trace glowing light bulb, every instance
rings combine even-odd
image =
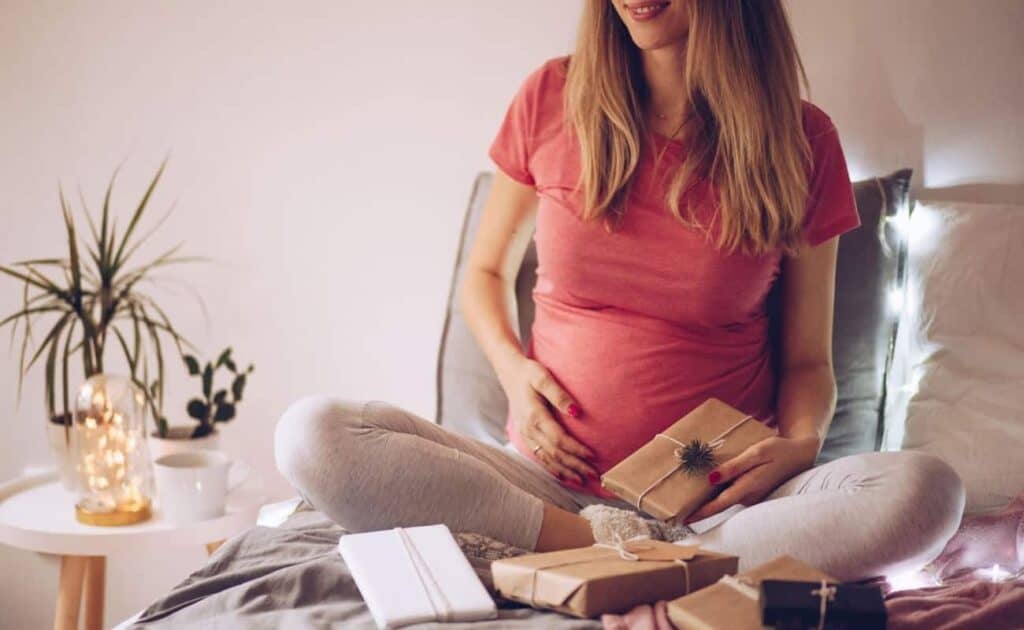
[[[887,224],[890,224],[900,237],[902,239],[907,239],[910,233],[910,219],[909,212],[905,212],[903,208],[895,215],[891,216],[887,216],[885,220]]]
[[[904,292],[901,286],[893,286],[888,291],[887,297],[889,310],[893,313],[899,313],[902,311],[904,303]]]
[[[893,592],[897,591],[908,590],[931,587],[940,585],[940,582],[934,577],[922,571],[915,571],[907,573],[899,574],[885,577]]]
[[[1002,582],[1008,579],[1012,575],[1009,571],[1002,569],[998,563],[996,563],[991,568],[983,569],[979,569],[977,573],[981,577],[994,583]]]

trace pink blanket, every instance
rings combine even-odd
[[[1024,580],[1019,576],[1024,567],[1024,495],[1020,495],[1000,513],[966,519],[939,557],[925,571],[943,582],[943,586],[888,592],[886,602],[890,630],[1018,630],[1024,628]],[[602,620],[605,630],[671,630],[673,626],[668,619],[665,602],[658,602],[654,605],[640,605],[624,615],[603,615]],[[989,569],[995,565],[1018,576],[1014,579],[998,583],[977,574],[978,569]]]
[[[996,583],[973,578],[942,586],[924,589],[901,591],[890,594],[886,599],[886,606],[889,618],[888,630],[974,630],[1017,629],[1024,628],[1024,584],[1019,581]]]

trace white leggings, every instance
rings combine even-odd
[[[569,490],[538,465],[509,448],[491,446],[453,432],[386,403],[349,401],[326,397],[310,397],[294,403],[279,421],[275,435],[275,455],[278,469],[313,506],[350,531],[368,531],[395,527],[445,523],[453,532],[475,532],[527,549],[534,549],[541,526],[544,502],[575,512],[589,504],[598,502],[630,509],[623,501],[608,500]],[[704,548],[738,555],[741,571],[787,553],[845,581],[904,572],[919,568],[937,556],[959,525],[965,501],[961,480],[949,466],[931,455],[909,452],[866,453],[847,457],[810,469],[783,484],[762,502],[743,511],[696,539]]]

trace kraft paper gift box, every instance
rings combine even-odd
[[[820,581],[765,580],[761,582],[760,598],[762,613],[761,621],[764,625],[780,628],[815,628],[836,629],[855,628],[859,630],[886,630],[887,616],[883,595],[879,586],[845,584],[830,586]]]
[[[697,630],[761,630],[763,626],[759,587],[762,581],[771,579],[782,580],[807,581],[819,583],[823,580],[831,584],[839,583],[835,579],[811,566],[791,557],[783,556],[737,575],[725,577],[717,583],[699,591],[670,601],[667,606],[669,619],[678,628]]]
[[[601,478],[602,486],[646,513],[660,519],[685,518],[714,496],[716,489],[709,484],[707,476],[713,467],[738,455],[751,445],[775,435],[775,431],[754,418],[712,397],[605,473]],[[714,461],[691,472],[687,471],[683,464],[686,447],[693,444],[695,440],[709,449]]]
[[[356,584],[379,628],[394,628],[409,624],[433,621],[471,621],[496,618],[497,612],[494,603],[445,524],[343,535],[339,540],[338,549],[349,568]]]
[[[622,613],[638,604],[673,598],[713,583],[723,576],[737,571],[738,557],[710,552],[694,546],[684,546],[647,539],[625,541],[621,546],[601,545],[522,556],[492,562],[493,586],[503,597],[538,608],[549,609],[582,618],[591,617],[605,613]]]

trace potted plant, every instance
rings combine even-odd
[[[110,208],[111,195],[117,175],[116,170],[107,187],[98,224],[82,203],[91,239],[81,244],[70,206],[61,189],[59,195],[67,245],[67,257],[39,258],[0,266],[0,272],[22,283],[22,301],[20,309],[0,322],[0,327],[12,325],[12,340],[20,333],[18,393],[20,398],[24,375],[41,361],[45,378],[44,397],[49,440],[62,481],[71,489],[75,473],[68,451],[71,416],[69,411],[70,383],[80,377],[82,381],[105,371],[108,345],[116,343],[127,363],[131,379],[144,392],[148,409],[159,427],[167,424],[163,417],[164,342],[170,340],[181,355],[187,342],[174,328],[164,310],[141,288],[155,270],[196,259],[177,256],[180,245],[143,264],[133,265],[139,249],[170,214],[170,210],[146,232],[139,234],[140,224],[167,163],[160,166],[120,234]],[[72,374],[71,361],[77,354],[81,362],[81,374]]]
[[[246,369],[240,371],[232,356],[232,349],[228,347],[220,353],[217,359],[202,366],[194,355],[186,355],[182,357],[189,374],[199,379],[201,395],[188,401],[186,408],[187,415],[198,423],[194,425],[165,426],[151,436],[152,453],[154,458],[170,453],[201,449],[215,450],[219,449],[219,433],[216,428],[217,423],[229,422],[236,416],[237,407],[242,400],[248,377],[253,372],[254,366],[250,364]],[[217,389],[215,385],[216,375],[222,368],[231,375],[229,387]]]

